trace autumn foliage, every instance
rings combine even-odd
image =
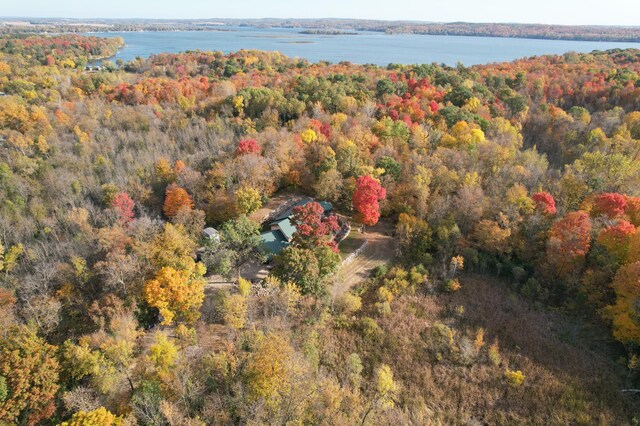
[[[135,203],[127,193],[121,192],[115,194],[111,202],[111,206],[116,212],[118,216],[118,221],[120,224],[124,225],[132,221],[134,217],[134,209]]]
[[[625,195],[617,193],[604,193],[596,196],[593,202],[593,206],[592,213],[595,215],[603,215],[609,218],[616,218],[624,214],[628,199]]]
[[[238,142],[236,150],[236,156],[239,156],[249,154],[260,154],[261,148],[257,141],[254,139],[245,139]]]
[[[163,212],[166,216],[171,218],[175,216],[183,209],[192,209],[194,205],[190,195],[182,188],[174,184],[173,184],[166,188],[165,199],[163,207]]]
[[[617,224],[609,226],[601,230],[596,241],[604,246],[611,252],[615,254],[619,259],[624,260],[626,259],[629,251],[630,239],[632,235],[636,232],[636,227],[632,224],[624,220],[620,220]]]
[[[628,49],[540,56],[496,64],[451,67],[435,64],[378,66],[310,61],[262,51],[161,53],[88,72],[83,64],[113,54],[123,42],[114,38],[32,34],[40,27],[33,24],[25,34],[8,25],[0,37],[0,408],[0,424],[172,424],[469,424],[630,424],[639,411],[640,401],[620,389],[640,387],[640,322],[638,318],[640,243],[640,50]],[[261,224],[246,217],[264,217],[261,207],[279,217],[301,195],[332,203],[341,221],[314,202],[295,208],[289,217],[297,229],[291,241],[267,241],[270,221]],[[384,212],[387,223],[369,234],[351,232],[337,245],[334,241],[344,220],[373,226]],[[214,238],[203,238],[203,228],[215,227]],[[361,256],[351,255],[367,241]],[[121,23],[130,30],[144,24]],[[163,30],[183,24],[163,23]]]
[[[356,182],[356,188],[352,196],[353,205],[357,213],[356,217],[359,222],[365,225],[371,226],[376,224],[380,216],[380,210],[379,201],[386,199],[386,190],[383,188],[378,180],[368,175],[364,175],[359,177]]]
[[[286,392],[289,385],[289,376],[286,371],[292,366],[290,360],[293,352],[288,342],[280,335],[274,333],[270,333],[265,335],[259,334],[254,343],[255,347],[253,352],[247,360],[245,374],[249,384],[248,389],[248,396],[253,399],[258,398],[265,398],[268,404],[272,404],[276,402],[279,397],[279,392]]]
[[[547,248],[547,258],[549,262],[557,268],[557,272],[561,275],[566,275],[572,271],[578,266],[588,253],[591,242],[591,232],[592,226],[588,213],[581,211],[569,213],[562,218],[556,221],[549,232]]]
[[[205,271],[203,265],[191,262],[193,266],[189,269],[179,270],[169,267],[162,268],[155,277],[146,283],[144,289],[144,298],[150,306],[157,308],[163,319],[163,324],[170,324],[176,321],[184,321],[192,324],[200,315],[199,309],[204,299],[204,284],[202,277]]]
[[[631,223],[637,227],[640,226],[640,197],[629,197],[627,201],[625,212]]]
[[[556,213],[556,208],[555,201],[552,195],[546,192],[538,192],[531,196],[532,200],[536,203],[536,209],[540,212],[547,215],[552,215]]]
[[[0,338],[0,375],[3,379],[3,384],[5,391],[4,399],[0,401],[0,423],[13,424],[21,423],[31,425],[37,424],[42,420],[49,418],[55,410],[54,397],[59,387],[58,377],[59,371],[59,365],[55,355],[55,347],[48,344],[25,326],[17,326],[4,331],[7,333]]]
[[[80,411],[74,414],[70,420],[66,422],[62,422],[59,426],[120,426],[122,423],[122,419],[114,415],[103,407],[102,407],[89,411]]]
[[[323,206],[316,202],[309,202],[302,206],[296,206],[293,210],[292,221],[296,228],[296,232],[294,235],[295,240],[299,245],[308,247],[313,245],[330,244],[327,238],[340,229],[336,214],[331,214],[325,216]],[[331,244],[332,249],[338,251],[334,244]]]
[[[635,313],[637,301],[640,296],[640,262],[636,262],[621,267],[616,274],[612,286],[616,294],[616,303],[606,308],[605,312],[611,319],[613,327],[613,333],[614,337],[622,342],[629,344],[634,344],[640,341],[640,321]]]

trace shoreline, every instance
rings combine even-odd
[[[284,29],[307,35],[359,35],[363,33],[375,33],[387,35],[415,35],[485,37],[561,41],[640,43],[640,26],[553,25],[505,23],[478,23],[458,22],[440,23],[409,21],[351,20],[319,19],[245,19],[177,20],[135,20],[99,19],[84,21],[78,20],[71,23],[67,20],[52,18],[29,19],[16,17],[0,19],[0,34],[31,33],[124,33],[147,32],[231,32],[246,29],[266,31]]]
[[[385,36],[401,36],[405,35],[422,36],[465,37],[491,38],[502,39],[539,40],[554,41],[581,42],[616,43],[629,43],[640,44],[640,37],[631,39],[615,38],[616,39],[596,38],[575,38],[547,37],[531,35],[499,35],[479,33],[475,34],[467,34],[424,32],[389,32],[386,30],[372,30],[357,30],[360,32],[342,32],[338,33],[328,32],[313,32],[313,30],[305,30],[297,32],[296,34],[306,35],[329,36],[352,36],[361,35],[366,32],[371,33],[375,33]],[[114,30],[86,31],[58,31],[54,32],[42,31],[23,31],[2,33],[0,30],[0,37],[4,34],[53,34],[57,33],[72,34],[85,34],[92,35],[96,34],[139,33],[186,33],[190,32],[197,33],[225,33],[240,32],[240,30],[206,29],[170,29]],[[289,29],[294,29],[288,27],[278,28],[244,27],[264,30]]]

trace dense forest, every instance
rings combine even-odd
[[[233,31],[223,26],[242,26],[260,28],[299,28],[306,34],[339,35],[350,35],[354,30],[383,32],[387,34],[407,34],[523,38],[561,40],[635,42],[640,42],[640,27],[596,25],[553,25],[537,24],[456,22],[438,23],[414,21],[393,21],[350,19],[279,19],[275,18],[253,19],[227,19],[219,18],[192,20],[126,19],[80,19],[33,18],[22,20],[9,20],[4,23],[0,22],[0,33],[14,33],[19,32],[32,33],[36,31],[81,33],[107,31]]]
[[[384,31],[390,34],[407,33],[437,35],[497,37],[542,39],[561,40],[606,41],[633,42],[640,42],[640,29],[636,27],[575,25],[576,26],[562,25],[527,24],[491,23],[435,23],[431,24],[401,24],[388,28]]]
[[[113,55],[123,40],[69,35],[13,35],[0,38],[0,424],[126,425],[295,424],[502,424],[637,424],[639,411],[640,325],[640,50],[620,50],[528,58],[508,63],[453,68],[433,64],[374,66],[316,63],[261,51],[164,53],[117,66],[106,61],[100,71],[85,71],[86,62]],[[260,240],[261,225],[249,217],[279,194],[298,194],[331,202],[337,214],[363,226],[355,235],[381,224],[393,229],[394,255],[354,286],[340,290],[341,249],[332,238],[340,225],[314,202],[292,210],[297,229],[289,246],[269,260],[270,275],[254,283],[238,275],[243,264],[267,259]],[[235,285],[210,292],[206,280],[212,273],[231,278]],[[202,229],[214,226],[220,238],[203,239]]]

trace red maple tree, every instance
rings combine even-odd
[[[561,275],[565,275],[571,272],[584,259],[590,248],[592,224],[588,214],[583,211],[578,211],[569,213],[561,219],[555,222],[549,233],[547,249],[547,257],[551,265],[555,266]]]
[[[111,202],[111,207],[117,212],[118,216],[118,223],[124,225],[132,221],[134,217],[134,211],[133,211],[135,204],[134,202],[128,194],[124,192],[120,192],[115,194]]]
[[[326,237],[340,229],[336,215],[333,214],[326,216],[322,205],[316,202],[310,202],[302,206],[298,206],[293,209],[292,221],[296,228],[296,232],[294,236],[295,243],[301,246],[310,246],[329,245],[335,252],[338,248],[329,241]]]
[[[260,154],[261,148],[257,141],[254,139],[246,139],[240,141],[237,146],[236,151],[236,156],[239,156],[249,154]]]
[[[539,192],[532,195],[532,200],[536,203],[536,207],[538,211],[544,214],[551,215],[555,214],[557,212],[556,208],[555,201],[552,195],[546,192]]]
[[[356,182],[356,189],[352,197],[353,205],[357,212],[356,216],[356,220],[364,225],[372,226],[376,224],[380,216],[379,205],[379,201],[386,198],[386,190],[383,188],[378,180],[368,175],[364,175],[359,177]]]
[[[595,197],[592,212],[595,215],[604,215],[610,218],[615,218],[624,214],[628,199],[628,197],[622,194],[614,193],[602,193]]]

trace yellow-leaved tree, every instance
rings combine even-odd
[[[60,353],[64,374],[76,380],[82,380],[103,395],[113,396],[123,391],[122,386],[128,387],[133,392],[133,385],[131,373],[134,363],[136,343],[139,333],[135,319],[130,312],[123,311],[114,313],[108,323],[92,334],[82,336],[76,344],[71,340],[67,340],[62,347]]]
[[[394,406],[394,399],[397,388],[393,378],[393,373],[390,367],[385,364],[383,364],[377,368],[375,372],[375,376],[376,390],[379,402],[382,407],[388,407],[390,408]]]
[[[293,350],[288,341],[281,335],[274,333],[263,334],[259,332],[252,345],[252,350],[247,360],[245,372],[245,382],[251,399],[263,398],[267,404],[272,406],[278,403],[282,394],[286,394],[291,384],[288,369],[293,354]]]
[[[244,328],[247,319],[248,303],[248,297],[251,287],[251,283],[243,278],[239,278],[238,287],[240,293],[229,295],[223,300],[223,314],[225,323],[235,329],[240,329]]]
[[[183,321],[189,323],[195,322],[200,317],[200,308],[204,299],[204,281],[203,276],[206,270],[202,263],[197,263],[191,260],[191,265],[184,269],[175,269],[171,267],[163,267],[154,278],[146,282],[143,293],[145,299],[149,305],[158,309],[163,319],[162,324],[170,324],[176,321]]]
[[[308,129],[304,131],[300,134],[300,135],[302,142],[307,143],[315,142],[318,138],[316,132],[312,129]]]
[[[5,272],[5,274],[11,273],[17,263],[17,261],[20,256],[24,251],[22,244],[15,245],[10,247],[7,251],[4,246],[0,242],[0,272]]]
[[[618,340],[625,344],[636,344],[640,343],[640,324],[637,319],[637,309],[636,305],[637,301],[640,296],[640,261],[631,264],[623,265],[617,272],[613,281],[612,286],[616,295],[616,301],[614,305],[607,306],[604,310],[605,315],[611,320],[613,329],[613,336]]]
[[[235,204],[237,212],[241,214],[248,215],[252,213],[258,209],[262,206],[262,200],[260,192],[256,189],[249,186],[245,186],[236,190],[234,193]]]
[[[154,269],[159,269],[163,267],[171,267],[175,269],[189,269],[193,267],[193,260],[191,256],[196,249],[196,245],[186,232],[183,225],[174,225],[170,223],[165,223],[162,232],[158,233],[152,240],[146,243],[137,244],[134,249],[141,256],[145,257]]]
[[[394,400],[398,391],[398,387],[394,380],[391,368],[387,364],[382,364],[375,370],[374,377],[374,386],[372,390],[371,401],[364,412],[361,424],[366,424],[367,417],[373,412],[382,411],[393,408],[395,404]]]
[[[100,407],[91,411],[80,411],[74,414],[70,420],[62,423],[58,426],[118,426],[122,424],[122,419],[114,415],[103,407]]]
[[[146,357],[145,367],[147,368],[147,377],[150,379],[159,379],[162,381],[169,381],[172,376],[172,372],[176,364],[178,357],[179,347],[163,332],[158,332],[155,336],[154,343],[149,347],[149,351]]]

